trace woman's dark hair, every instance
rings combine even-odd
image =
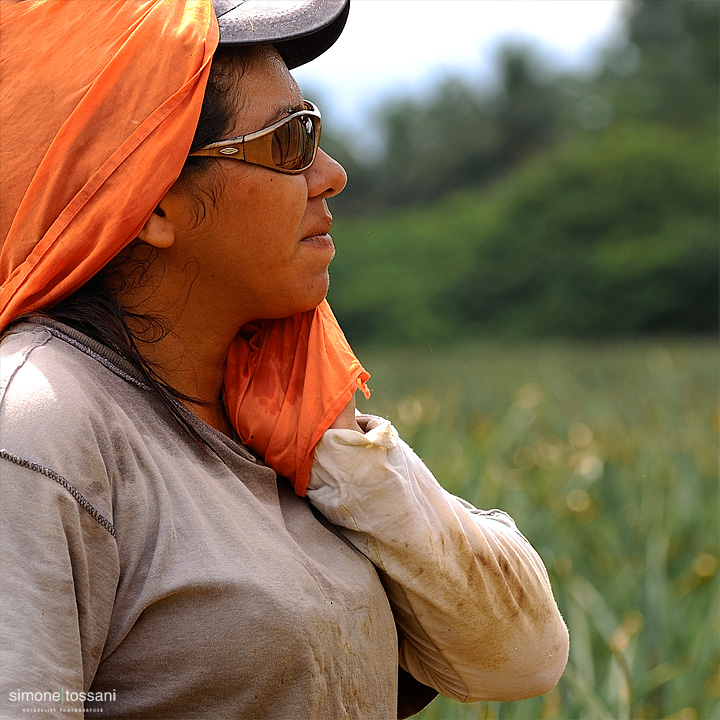
[[[118,298],[119,292],[130,284],[143,282],[149,266],[156,258],[148,254],[148,246],[131,243],[128,248],[74,293],[54,306],[40,310],[34,314],[49,317],[73,328],[114,350],[134,366],[150,390],[172,414],[176,421],[196,439],[205,445],[201,437],[178,406],[177,400],[208,406],[207,402],[185,395],[163,381],[157,370],[140,352],[138,344],[157,342],[169,332],[162,318],[139,314],[124,306]],[[240,105],[239,80],[249,59],[257,51],[251,48],[236,48],[230,51],[220,48],[214,55],[196,131],[189,153],[225,137],[232,129],[235,115]],[[177,181],[194,201],[198,222],[211,209],[223,178],[216,159],[202,157],[188,157]]]

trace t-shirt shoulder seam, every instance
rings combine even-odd
[[[60,474],[44,466],[21,457],[4,449],[0,449],[0,458],[4,459],[8,461],[42,475],[54,481],[64,488],[89,515],[114,538],[116,538],[116,531],[113,523],[109,520],[89,502],[82,493],[70,482]]]
[[[30,346],[25,348],[23,354],[22,361],[17,363],[10,374],[0,383],[0,404],[2,404],[5,392],[11,385],[16,375],[25,365],[29,357],[37,348],[41,347],[47,343],[49,339],[49,335],[46,335],[39,339],[36,338]]]
[[[113,361],[98,352],[94,351],[91,347],[63,332],[57,328],[46,325],[43,328],[53,336],[87,355],[98,362],[106,368],[123,379],[145,390],[149,389],[148,385],[116,365]]]

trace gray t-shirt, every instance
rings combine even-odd
[[[282,479],[245,449],[187,412],[187,417],[212,451],[181,430],[166,408],[149,393],[132,367],[115,353],[61,324],[45,321],[19,325],[3,339],[0,358],[0,570],[1,574],[0,717],[28,717],[28,708],[47,708],[51,717],[79,717],[84,692],[103,699],[86,702],[86,717],[181,720],[185,718],[312,719],[359,718],[373,720],[396,717],[398,652],[396,627],[388,601],[373,565]]]

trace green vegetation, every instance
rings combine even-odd
[[[551,75],[529,48],[508,47],[497,55],[499,88],[475,87],[470,81],[450,78],[423,99],[399,97],[382,110],[378,120],[386,143],[379,158],[354,157],[352,139],[326,134],[326,148],[347,165],[351,184],[333,203],[338,254],[333,266],[330,300],[352,343],[436,342],[461,337],[511,338],[715,334],[718,328],[718,203],[719,179],[718,110],[720,4],[703,0],[636,0],[628,6],[627,38],[608,48],[601,66],[592,77]]]
[[[368,350],[358,355],[372,373],[373,396],[361,409],[389,417],[446,488],[483,508],[498,507],[508,511],[543,557],[571,637],[571,659],[559,687],[543,697],[517,703],[481,703],[466,705],[439,698],[417,717],[423,720],[466,720],[470,718],[519,718],[523,720],[602,720],[641,719],[706,720],[720,717],[720,596],[717,459],[718,405],[718,352],[715,342],[662,342],[477,344],[409,350]]]

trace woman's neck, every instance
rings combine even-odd
[[[163,317],[163,324],[170,329],[159,339],[144,342],[142,330],[135,326],[131,315],[127,320],[130,331],[135,335],[138,350],[160,379],[180,394],[193,400],[180,400],[191,412],[216,429],[228,435],[232,435],[232,428],[225,412],[222,396],[225,361],[237,329],[228,329],[224,332],[210,322],[188,322],[188,318],[184,315],[172,321]],[[147,314],[152,316],[153,312],[149,308]]]

